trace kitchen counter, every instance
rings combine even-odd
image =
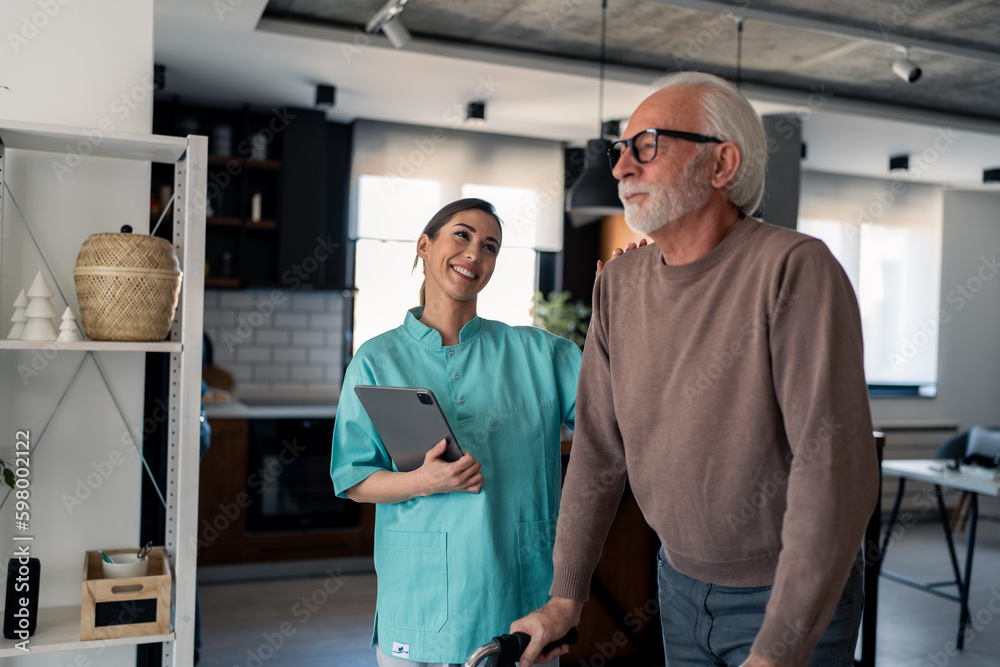
[[[272,399],[262,398],[242,398],[234,397],[231,401],[205,404],[205,411],[207,419],[251,419],[272,418],[307,419],[334,418],[337,411],[336,398],[318,399],[311,397],[299,399],[289,398]]]

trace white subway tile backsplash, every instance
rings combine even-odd
[[[253,306],[253,300],[256,295],[256,291],[250,290],[245,291],[229,291],[221,292],[219,296],[219,306],[240,309],[245,309]]]
[[[272,358],[272,353],[271,348],[263,347],[246,347],[240,346],[236,352],[236,360],[242,363],[257,362],[270,362]]]
[[[308,319],[306,314],[292,313],[279,313],[281,312],[275,314],[275,326],[297,329],[297,328],[306,328]]]
[[[234,388],[239,389],[243,389],[243,383],[250,382],[253,378],[253,366],[248,364],[240,364],[232,363],[230,364],[220,364],[233,376],[234,384]]]
[[[316,292],[314,293],[297,293],[292,296],[292,308],[297,311],[305,310],[312,311],[323,311],[327,310],[327,295],[322,292]]]
[[[326,393],[339,391],[342,383],[342,362],[344,297],[338,292],[312,292],[300,293],[287,290],[250,290],[241,292],[208,290],[205,300],[205,328],[214,343],[216,363],[232,373],[236,392],[273,394],[286,393]]]
[[[262,328],[255,331],[255,343],[259,345],[288,345],[290,338],[290,332],[285,330],[266,329]]]
[[[286,365],[275,365],[269,364],[267,365],[259,364],[254,367],[254,380],[259,381],[263,380],[274,381],[287,380],[289,376],[289,367]]]
[[[273,361],[276,363],[305,363],[307,360],[307,349],[300,347],[293,348],[290,347],[286,348],[274,348],[274,354]]]
[[[224,309],[226,310],[206,310],[204,314],[203,321],[205,325],[211,325],[223,328],[232,327],[236,324],[236,310]]]
[[[291,366],[291,379],[305,381],[318,381],[324,379],[324,368],[319,365],[314,365],[310,366]]]
[[[302,330],[304,331],[292,331],[292,345],[321,346],[325,345],[325,333],[321,331]]]
[[[236,361],[235,353],[235,349],[225,344],[221,345],[215,344],[213,348],[214,364],[220,366],[227,368]]]
[[[308,350],[308,362],[331,364],[340,365],[341,356],[339,349],[323,348],[316,348]]]
[[[339,328],[341,321],[341,315],[314,314],[310,316],[309,322],[310,329],[328,329]]]

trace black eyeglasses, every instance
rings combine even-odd
[[[676,138],[698,143],[724,143],[720,138],[689,132],[650,128],[640,132],[628,140],[620,140],[613,142],[607,152],[612,170],[626,149],[631,149],[633,158],[639,163],[643,164],[651,162],[656,157],[659,137],[664,136]]]

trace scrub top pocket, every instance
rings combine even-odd
[[[376,569],[380,588],[378,619],[394,627],[423,631],[438,632],[448,620],[447,549],[447,532],[409,532],[386,530],[382,537],[381,551],[376,551]]]
[[[549,600],[548,592],[551,587],[553,572],[552,554],[556,531],[557,517],[541,521],[519,523],[518,535],[521,594],[521,614],[525,615],[544,605]]]

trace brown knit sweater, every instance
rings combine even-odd
[[[860,316],[851,284],[823,242],[748,218],[706,256],[688,265],[667,266],[657,245],[634,250],[610,262],[594,285],[594,310],[578,386],[576,432],[563,492],[554,555],[553,595],[583,601],[627,477],[647,521],[662,539],[669,562],[677,571],[702,581],[736,587],[774,586],[753,651],[785,666],[803,665],[828,624],[859,548],[877,493],[877,462],[864,372]]]

